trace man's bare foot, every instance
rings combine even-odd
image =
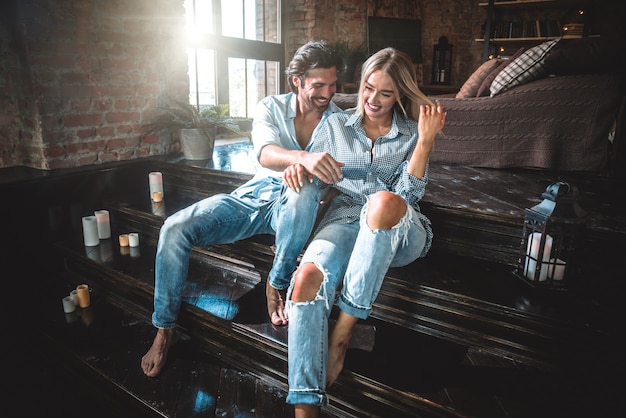
[[[145,375],[149,377],[155,377],[159,375],[166,361],[167,355],[170,348],[177,340],[176,332],[175,329],[158,329],[157,333],[150,348],[146,354],[142,357],[141,364],[142,369]]]
[[[282,294],[280,290],[273,288],[267,280],[266,287],[266,294],[268,314],[270,318],[272,324],[277,325],[286,325],[288,321],[285,311],[285,302]]]

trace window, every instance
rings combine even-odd
[[[190,102],[200,108],[219,103],[228,103],[231,117],[250,117],[257,102],[265,96],[279,93],[281,88],[284,53],[281,37],[281,0],[184,0],[189,41],[188,57],[190,84]]]

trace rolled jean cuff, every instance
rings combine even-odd
[[[318,391],[302,390],[304,391],[289,390],[287,398],[286,403],[294,405],[303,404],[309,405],[313,405],[323,407],[327,405],[328,401],[326,394]]]
[[[359,319],[367,319],[371,312],[372,308],[367,308],[356,306],[352,304],[342,296],[341,294],[336,303],[339,308],[344,312],[350,315]]]
[[[160,322],[156,317],[154,313],[152,316],[152,323],[155,328],[162,329],[172,329],[176,327],[176,323],[170,323]]]

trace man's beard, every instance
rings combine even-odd
[[[327,99],[326,97],[322,96],[316,96],[312,97],[306,97],[305,101],[311,110],[317,111],[320,112],[324,112],[328,107],[330,103],[330,99],[329,99],[322,105],[320,104],[315,100],[320,99]]]

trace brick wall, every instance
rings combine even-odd
[[[4,5],[0,49],[1,66],[7,69],[0,81],[0,104],[4,110],[0,125],[0,166],[23,165],[46,169],[80,166],[168,153],[177,145],[161,141],[156,137],[142,137],[139,124],[154,114],[154,108],[168,96],[186,100],[188,89],[185,48],[182,41],[183,13],[182,2],[168,0],[130,1],[121,0],[95,1],[49,0],[10,1]]]

